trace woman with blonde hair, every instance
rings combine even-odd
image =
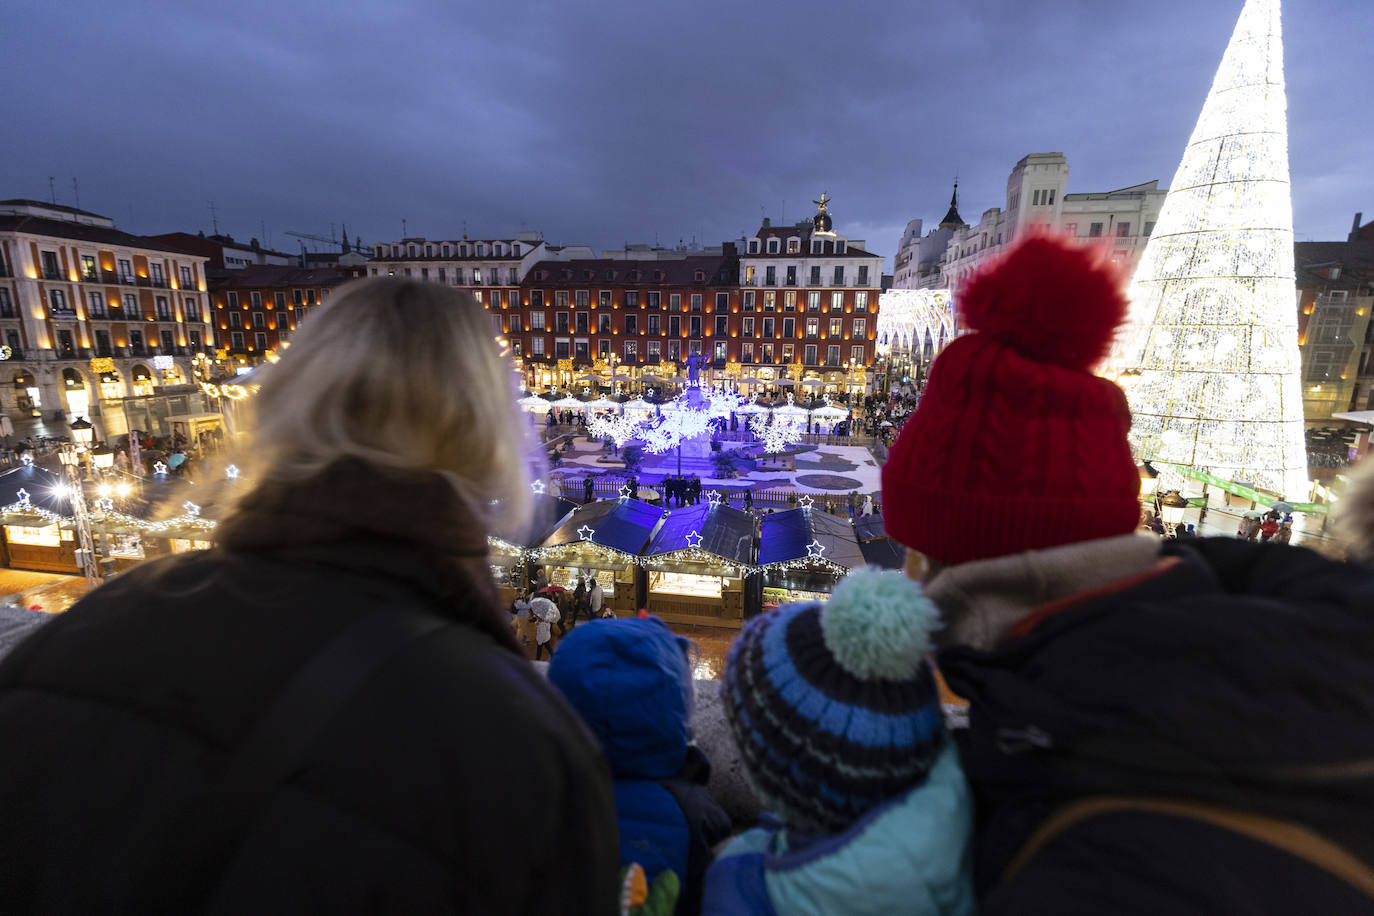
[[[350,284],[305,322],[278,364],[264,368],[251,447],[259,468],[218,530],[214,549],[147,563],[98,589],[17,649],[0,668],[0,859],[6,908],[18,912],[370,912],[597,913],[614,907],[619,856],[610,780],[596,744],[524,659],[496,596],[487,559],[487,532],[513,532],[530,513],[529,456],[514,403],[511,370],[479,304],[465,292],[407,280],[377,279]]]

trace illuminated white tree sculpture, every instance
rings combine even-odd
[[[1132,438],[1142,457],[1191,467],[1302,499],[1307,486],[1293,257],[1293,237],[1279,0],[1247,0],[1131,285],[1131,315],[1110,368],[1126,390],[1134,416]]]

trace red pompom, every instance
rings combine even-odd
[[[997,338],[1029,359],[1073,368],[1092,369],[1109,353],[1115,331],[1126,317],[1128,305],[1123,272],[1109,261],[1104,250],[1086,247],[1059,236],[1040,233],[1025,237],[972,278],[960,298],[960,316],[966,327]]]

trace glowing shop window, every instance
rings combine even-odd
[[[649,573],[649,590],[656,593],[718,599],[722,597],[722,589],[723,581],[721,577],[661,571],[654,571]]]
[[[141,559],[145,557],[141,536],[137,533],[133,534],[109,535],[109,555],[115,557]]]
[[[61,540],[57,525],[49,525],[41,527],[5,526],[5,534],[8,542],[12,545],[22,545],[48,547],[59,547]]]
[[[170,539],[169,544],[171,552],[175,554],[209,549],[213,546],[211,542],[192,539]]]

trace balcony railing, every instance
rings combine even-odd
[[[167,279],[160,277],[150,278],[150,285],[154,288],[167,289],[169,286]]]
[[[67,277],[59,271],[55,270],[44,269],[42,272],[42,279],[49,281],[66,281]]]
[[[118,278],[118,282],[123,285],[137,285],[137,278],[131,274],[120,274]]]
[[[76,310],[72,307],[50,307],[49,312],[52,318],[71,319],[76,318]]]

